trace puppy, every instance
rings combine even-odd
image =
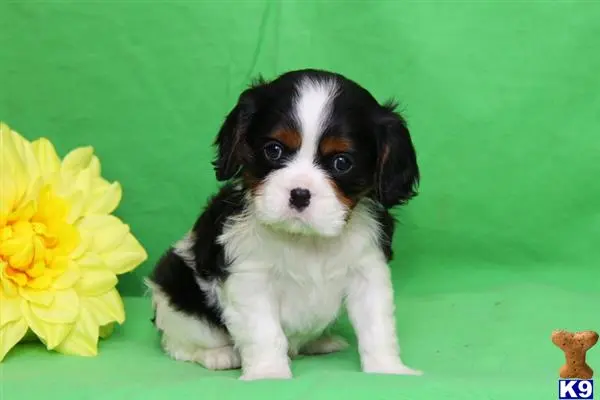
[[[299,354],[322,354],[338,351],[348,346],[344,339],[327,333],[344,304],[358,339],[362,370],[369,373],[420,374],[404,365],[400,358],[394,318],[394,299],[388,263],[392,256],[391,244],[395,223],[388,210],[415,197],[419,174],[416,155],[405,122],[392,104],[380,105],[369,92],[354,82],[338,74],[319,70],[301,70],[286,73],[271,81],[259,80],[242,93],[236,105],[227,116],[216,138],[217,156],[213,163],[217,179],[226,182],[209,203],[189,232],[166,252],[147,281],[152,293],[155,325],[162,334],[162,347],[173,359],[196,362],[213,370],[241,368],[244,380],[291,378],[290,359]]]

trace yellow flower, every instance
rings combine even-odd
[[[122,324],[125,318],[122,300],[116,289],[117,275],[130,271],[147,259],[147,253],[130,232],[129,227],[111,214],[121,201],[121,186],[117,183],[110,183],[101,177],[100,164],[91,147],[78,148],[69,153],[61,162],[52,144],[44,138],[29,142],[0,121],[0,361],[29,332],[34,334],[49,348],[65,354],[88,356],[97,354],[98,338],[109,334],[114,323]]]

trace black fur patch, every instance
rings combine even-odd
[[[192,248],[195,259],[195,269],[189,266],[170,248],[159,261],[150,278],[168,297],[172,306],[179,311],[204,319],[217,326],[224,327],[221,317],[221,311],[218,305],[209,304],[207,297],[197,284],[196,276],[208,282],[215,281],[221,282],[228,276],[228,264],[225,259],[223,247],[217,243],[218,236],[222,233],[224,224],[227,218],[243,211],[244,207],[243,191],[235,189],[233,184],[227,184],[212,198],[204,211],[197,220],[192,230],[196,239]]]
[[[393,258],[392,240],[394,234],[396,221],[389,211],[385,209],[380,209],[377,215],[377,219],[381,229],[380,242],[379,244],[388,262],[392,260]]]

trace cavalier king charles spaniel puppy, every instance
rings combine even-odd
[[[191,229],[163,255],[147,282],[151,292],[154,311],[153,322],[162,335],[162,347],[173,359],[196,362],[211,370],[242,368],[242,380],[291,378],[290,360],[296,356],[331,353],[344,349],[348,343],[328,330],[344,306],[357,336],[362,370],[369,373],[417,375],[422,373],[406,366],[401,359],[395,324],[393,291],[388,263],[391,259],[394,222],[389,209],[403,204],[416,195],[419,173],[415,151],[405,121],[392,103],[379,104],[371,94],[357,83],[337,73],[311,69],[288,72],[271,81],[259,79],[241,94],[236,105],[226,117],[215,141],[217,155],[213,163],[217,180],[225,183],[211,199]]]

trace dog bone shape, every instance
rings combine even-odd
[[[593,371],[590,366],[586,363],[586,352],[597,343],[599,336],[597,332],[591,331],[585,331],[573,333],[562,330],[557,330],[552,333],[552,342],[562,350],[565,354],[566,363],[560,368],[559,372],[560,378],[583,379],[591,379],[593,375]]]

